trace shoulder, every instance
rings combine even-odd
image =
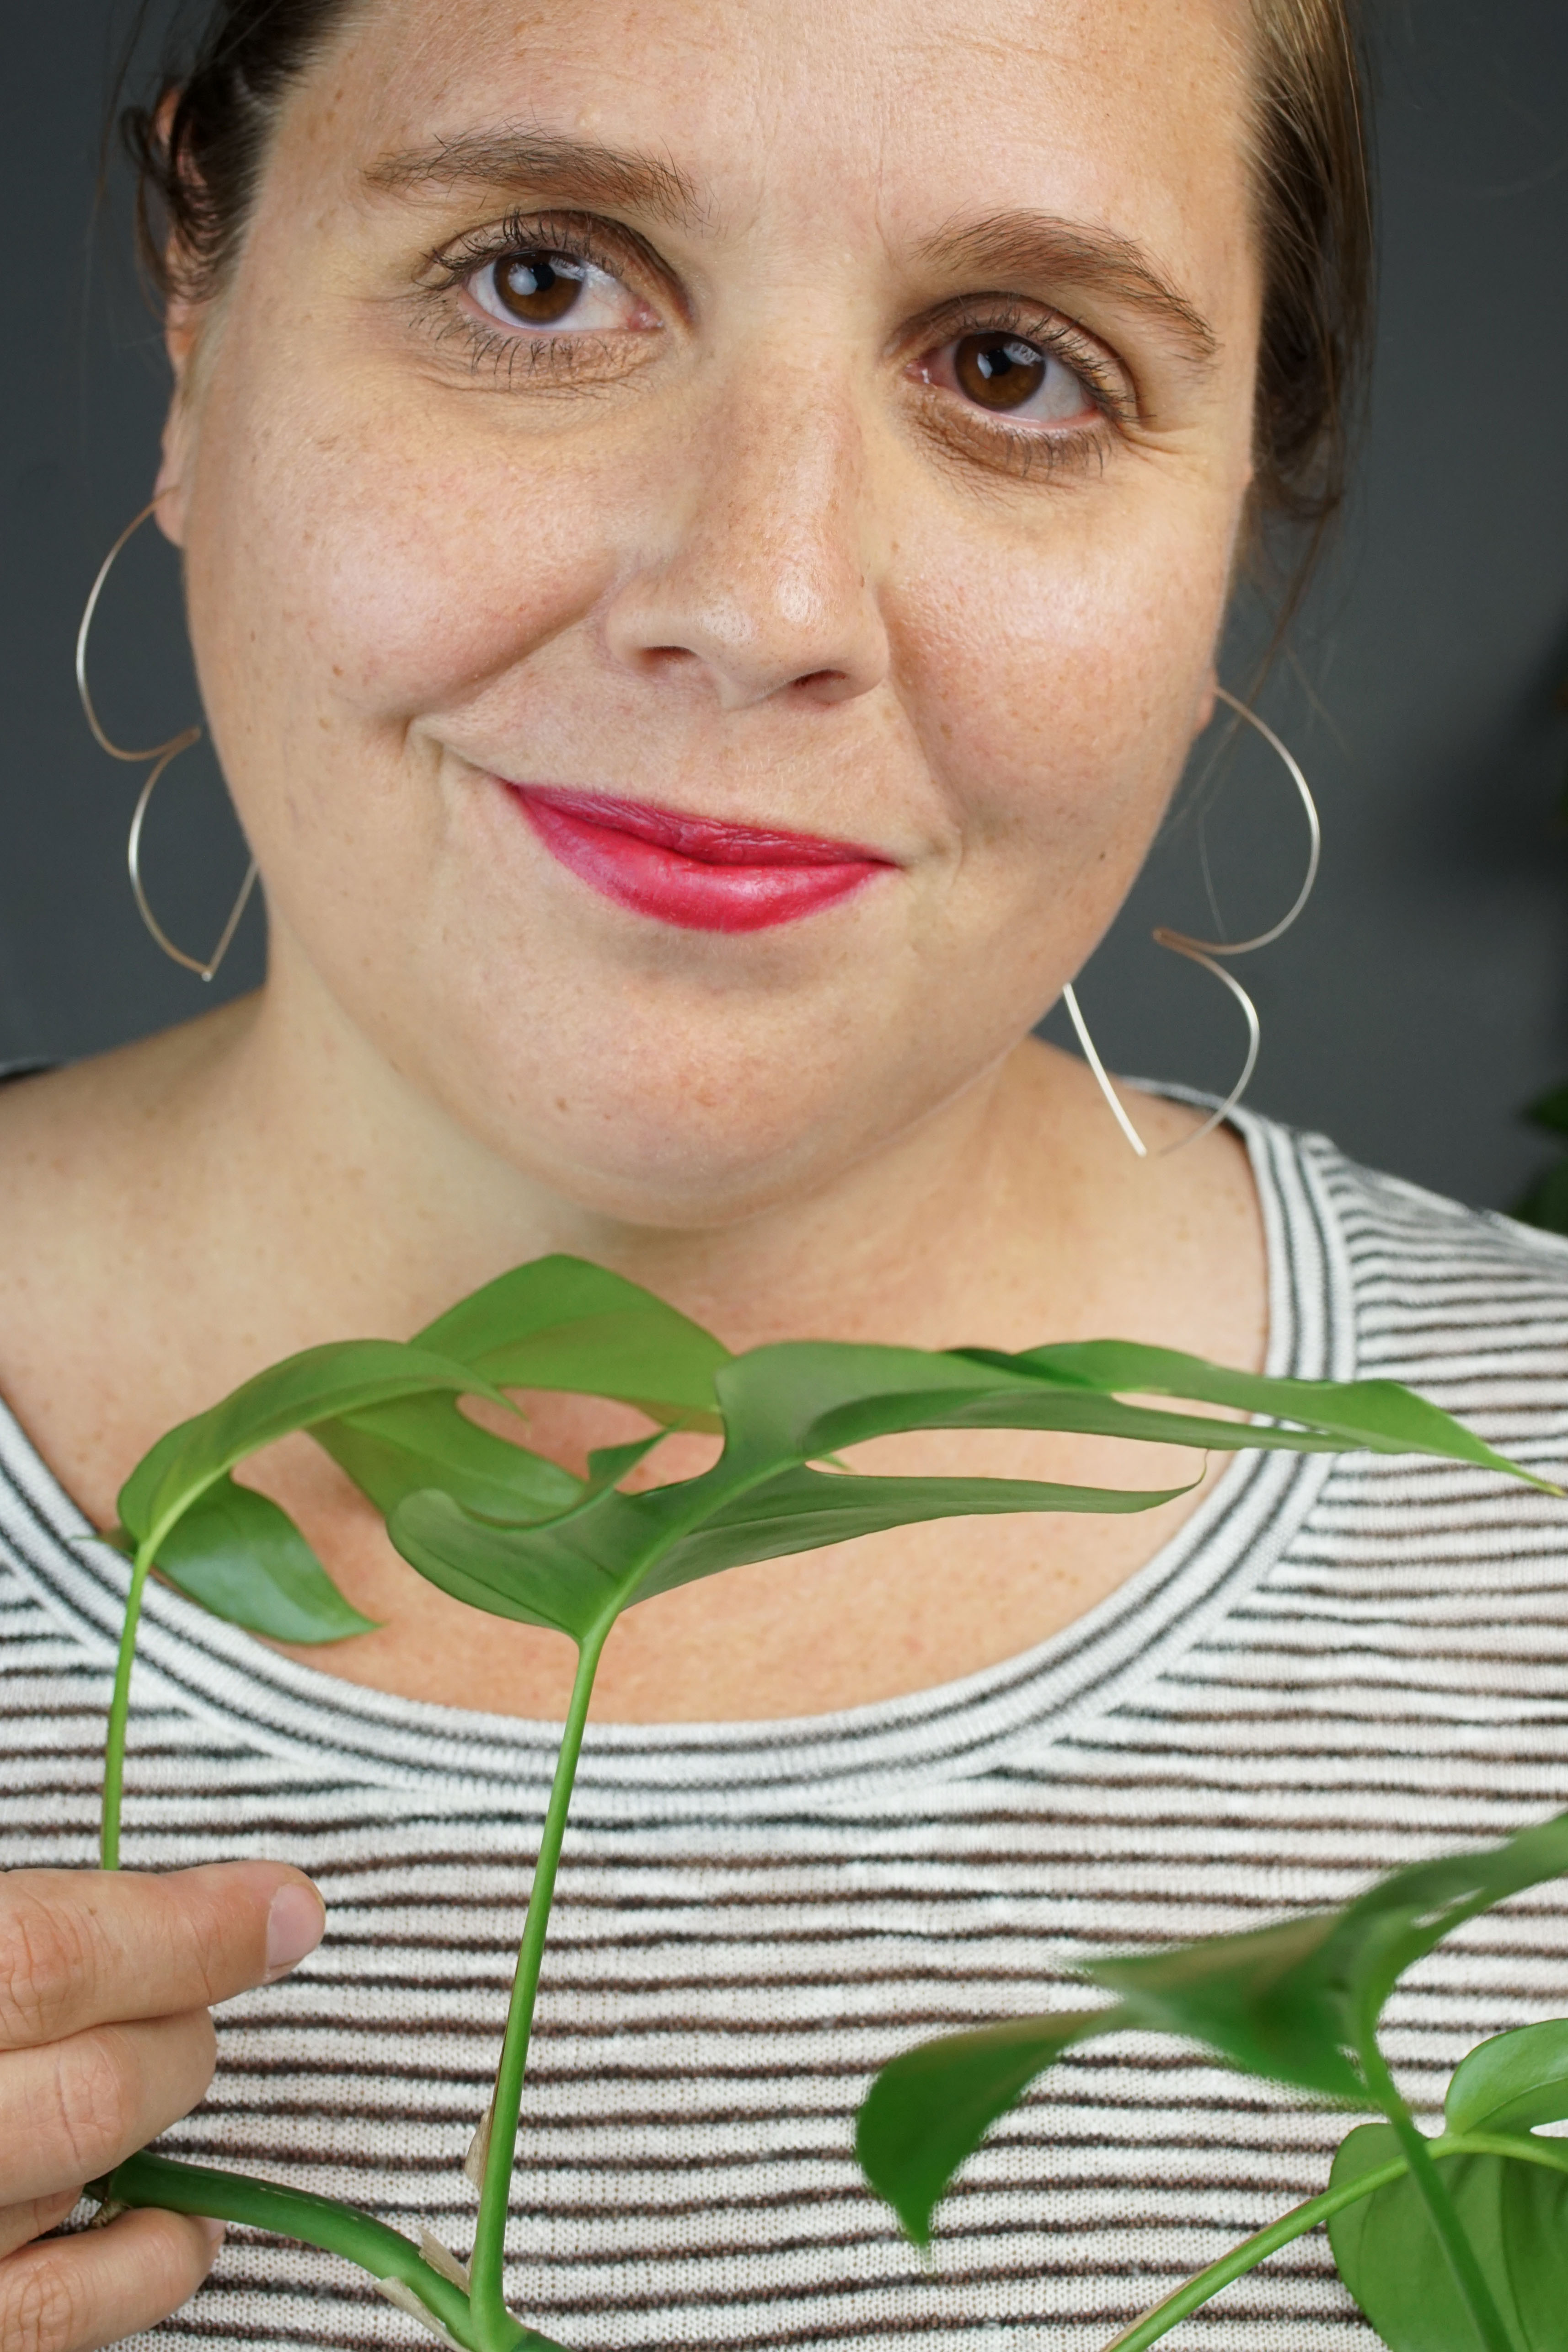
[[[1330,1230],[1352,1318],[1355,1373],[1403,1381],[1479,1426],[1493,1444],[1546,1449],[1562,1465],[1568,1436],[1568,1240],[1528,1226],[1495,1211],[1470,1208],[1401,1178],[1359,1165],[1322,1137],[1272,1128],[1266,1140],[1290,1156]]]

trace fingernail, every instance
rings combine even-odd
[[[267,1938],[267,1981],[271,1981],[294,1967],[319,1944],[325,1927],[324,1907],[312,1888],[297,1881],[286,1884],[276,1892],[269,1907]]]
[[[224,2242],[226,2232],[226,2225],[224,2221],[201,2215],[197,2220],[214,2252]]]

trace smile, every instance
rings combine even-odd
[[[852,895],[895,862],[859,844],[728,824],[586,792],[515,783],[507,787],[544,847],[568,870],[610,900],[651,919],[685,929],[736,932],[758,929],[802,919]]]

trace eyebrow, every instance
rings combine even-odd
[[[572,205],[629,209],[688,231],[701,226],[706,212],[694,184],[669,161],[561,136],[502,130],[475,132],[385,156],[366,169],[364,180],[371,188],[397,194],[467,189],[527,193]]]
[[[384,156],[364,171],[367,186],[393,194],[466,189],[529,194],[566,205],[630,210],[692,233],[706,226],[710,214],[694,182],[669,160],[551,133],[499,130],[476,131]],[[1004,283],[1020,278],[1098,290],[1152,320],[1194,366],[1207,367],[1218,352],[1217,334],[1197,308],[1166,279],[1134,242],[1113,231],[1084,227],[1037,211],[1016,211],[942,230],[922,246],[920,257],[929,265]]]
[[[920,248],[925,262],[1002,285],[1020,279],[1103,292],[1116,302],[1148,318],[1196,368],[1207,368],[1218,354],[1218,340],[1213,328],[1192,303],[1163,276],[1137,244],[1115,232],[1068,223],[1051,215],[1031,212],[1010,212],[939,232]]]

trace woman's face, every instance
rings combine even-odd
[[[213,319],[174,321],[176,356],[199,355],[170,426],[163,520],[186,549],[193,634],[216,741],[267,884],[279,979],[328,1003],[461,1127],[574,1201],[638,1222],[711,1223],[817,1185],[904,1132],[996,1065],[1074,974],[1115,912],[1200,724],[1247,482],[1259,289],[1247,169],[1245,10],[1237,0],[372,0],[287,100],[236,271]]]

